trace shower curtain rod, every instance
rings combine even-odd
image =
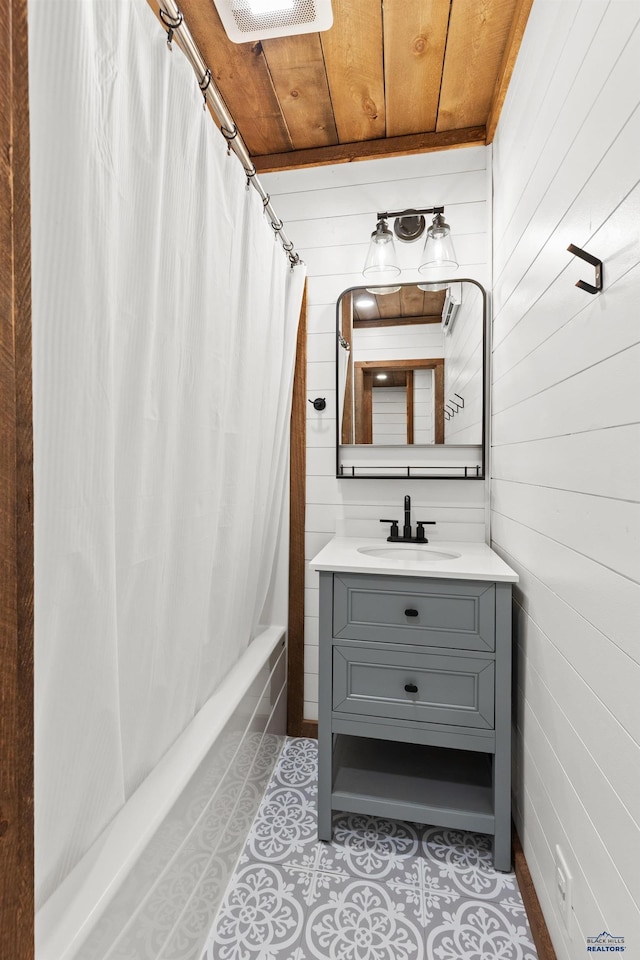
[[[278,217],[271,203],[270,196],[265,190],[257,175],[255,166],[234,120],[213,80],[211,72],[204,60],[184,20],[183,15],[174,0],[158,0],[160,19],[167,28],[169,50],[174,37],[191,64],[198,78],[199,85],[205,100],[211,107],[221,126],[221,132],[227,141],[229,150],[233,150],[240,161],[247,176],[247,182],[252,184],[261,198],[264,209],[270,220],[273,231],[277,233],[288,256],[292,267],[301,262],[300,257],[287,237],[282,222]]]

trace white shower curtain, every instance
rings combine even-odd
[[[288,475],[288,430],[296,332],[305,268],[292,270],[240,166],[203,108],[196,77],[178,49],[168,52],[163,31],[144,0],[31,0],[29,7],[32,176],[36,566],[36,833],[38,902],[43,903],[191,719],[255,634],[269,588]]]

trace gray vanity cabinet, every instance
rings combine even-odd
[[[494,866],[502,871],[511,869],[510,740],[511,718],[511,583],[345,573],[322,571],[320,575],[319,775],[318,811],[319,839],[331,840],[332,810],[371,814],[486,833],[494,835]]]

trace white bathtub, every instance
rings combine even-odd
[[[36,915],[36,960],[178,960],[199,960],[209,929],[284,740],[286,716],[286,653],[283,627],[270,627],[257,637],[208,702],[76,867]]]

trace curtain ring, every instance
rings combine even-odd
[[[207,68],[205,74],[199,82],[199,87],[203,95],[204,101],[202,109],[206,111],[206,101],[207,103],[206,93],[212,81],[212,76],[211,72],[209,68]]]
[[[271,225],[273,230],[277,233],[283,230],[283,222],[280,220],[276,222],[272,221],[271,220]]]
[[[183,22],[183,15],[179,10],[177,17],[174,19],[169,16],[161,7],[159,10],[159,15],[162,23],[168,28],[167,33],[167,46],[170,52],[172,49],[172,41],[175,29],[179,28]]]
[[[234,121],[233,130],[227,130],[222,124],[220,129],[227,142],[227,155],[229,156],[231,152],[231,143],[238,135],[238,129]]]

